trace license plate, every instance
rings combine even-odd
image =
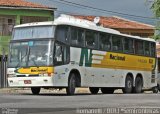
[[[24,84],[31,84],[31,80],[24,80]]]

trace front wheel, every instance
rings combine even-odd
[[[75,75],[76,74],[72,73],[69,78],[68,83],[68,87],[66,89],[67,95],[74,95],[76,86],[76,82]]]
[[[89,87],[90,92],[93,94],[97,94],[99,90],[99,88],[97,87]]]
[[[40,93],[40,89],[42,88],[39,87],[31,87],[32,94],[37,95]]]

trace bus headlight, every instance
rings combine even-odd
[[[53,75],[53,73],[40,73],[39,76],[42,77],[44,76],[45,77],[49,76],[50,77],[54,76]]]
[[[7,74],[8,77],[16,77],[16,74]]]

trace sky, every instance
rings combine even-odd
[[[64,2],[60,0],[26,0],[28,1],[37,3],[48,6],[57,8],[57,10],[55,13],[55,17],[59,16],[61,14],[69,14],[86,15],[105,16],[118,16],[124,18],[141,22],[154,25],[156,23],[154,19],[150,19],[154,17],[153,13],[150,7],[151,7],[151,0],[64,0],[67,1],[92,7],[102,9],[107,11],[99,11],[84,7],[78,6]],[[132,15],[136,15],[135,16],[131,16],[119,14],[120,13]],[[107,13],[108,10],[113,12],[117,12],[119,13],[114,13],[108,12]],[[147,17],[145,18],[135,17],[138,16]]]

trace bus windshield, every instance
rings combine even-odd
[[[37,66],[35,67],[40,66],[48,66],[53,64],[53,41],[29,41],[27,42],[21,42],[11,43],[10,48],[10,55],[8,63],[9,68],[10,67],[24,67]]]

